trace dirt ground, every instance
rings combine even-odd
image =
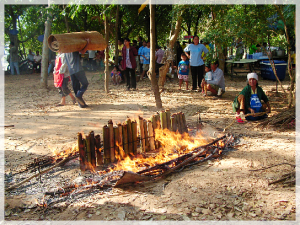
[[[268,185],[269,182],[279,179],[283,175],[292,171],[293,167],[287,164],[280,165],[260,171],[249,171],[283,163],[295,164],[295,130],[278,131],[271,128],[261,130],[254,121],[243,124],[235,123],[225,131],[240,139],[236,147],[221,158],[192,166],[158,181],[142,183],[95,194],[71,204],[65,202],[59,207],[27,207],[35,202],[36,196],[28,194],[21,189],[5,193],[5,220],[146,220],[212,220],[217,221],[222,220],[255,221],[296,220],[295,208],[296,204],[295,186],[285,187],[281,184]],[[97,72],[86,72],[90,84],[84,98],[89,107],[84,109],[72,104],[71,99],[67,97],[66,106],[56,107],[60,99],[51,77],[48,81],[49,86],[48,90],[40,88],[40,74],[14,76],[5,75],[5,125],[15,125],[5,128],[5,174],[13,173],[23,165],[33,161],[37,156],[51,155],[53,149],[62,149],[76,144],[77,133],[81,131],[87,133],[93,130],[97,134],[102,134],[102,128],[110,118],[116,123],[124,121],[127,116],[140,115],[147,119],[156,112],[154,97],[149,79],[138,82],[136,91],[127,91],[124,84],[117,86],[110,85],[109,94],[104,93],[104,80]],[[188,125],[192,128],[196,124],[199,112],[207,135],[213,135],[232,123],[234,116],[231,105],[234,98],[246,84],[246,77],[231,79],[226,75],[226,92],[220,100],[211,96],[203,97],[199,92],[178,91],[177,79],[167,82],[165,91],[161,95],[164,108],[169,108],[172,113],[182,111],[186,116]],[[280,95],[276,97],[275,93],[276,81],[260,80],[259,84],[268,95],[272,108],[271,116],[280,111],[286,106],[287,98],[279,88]],[[81,175],[78,167],[65,167],[58,171],[62,177],[71,180]],[[44,182],[55,182],[46,176],[42,175]],[[287,90],[289,82],[287,78],[282,84]],[[30,190],[30,183],[26,183],[26,188]]]

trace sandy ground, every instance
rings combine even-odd
[[[285,187],[281,184],[268,185],[268,182],[278,179],[283,175],[293,170],[292,166],[286,164],[255,172],[251,170],[282,163],[295,164],[295,130],[287,130],[279,132],[270,128],[264,129],[256,127],[257,123],[250,122],[245,124],[234,123],[227,131],[239,138],[240,142],[235,151],[231,151],[218,160],[213,160],[193,166],[154,182],[148,182],[123,188],[114,188],[108,192],[101,192],[71,204],[63,204],[59,207],[26,207],[34,202],[34,197],[18,190],[13,194],[5,192],[5,220],[236,220],[243,221],[247,220],[268,221],[296,219],[295,206],[295,186]],[[49,86],[48,90],[40,88],[38,74],[14,76],[5,75],[5,125],[15,125],[5,128],[5,173],[14,172],[38,156],[51,155],[53,149],[62,149],[75,145],[77,132],[87,133],[93,130],[97,134],[102,134],[102,128],[110,118],[116,123],[124,121],[127,116],[141,115],[147,119],[156,112],[154,97],[149,79],[137,82],[137,91],[126,91],[125,85],[111,86],[108,95],[104,91],[104,82],[97,72],[86,72],[90,85],[84,97],[89,107],[84,109],[72,104],[71,99],[67,98],[67,106],[55,107],[60,98],[50,77],[48,81]],[[204,97],[199,92],[179,91],[177,80],[167,82],[165,91],[161,95],[164,108],[169,108],[172,113],[181,111],[185,113],[188,125],[192,128],[196,124],[198,110],[205,128],[220,130],[229,125],[234,119],[231,106],[233,99],[246,84],[245,78],[236,78],[232,80],[226,75],[226,92],[222,98]],[[271,116],[283,110],[287,100],[279,88],[280,97],[276,97],[274,90],[277,83],[261,79],[260,84],[269,97],[272,108]],[[59,174],[71,180],[79,175],[79,169],[65,167]],[[287,78],[283,83],[284,88],[288,87]],[[45,182],[52,182],[44,175]]]

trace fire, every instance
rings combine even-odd
[[[145,158],[141,155],[139,155],[132,159],[129,157],[127,157],[123,160],[118,162],[116,166],[112,170],[121,170],[128,171],[137,172],[146,167],[150,167],[154,166],[158,164],[164,163],[177,158],[182,155],[190,152],[197,147],[204,145],[209,143],[209,140],[205,139],[199,132],[195,137],[190,137],[187,133],[181,134],[167,130],[155,129],[155,140],[160,142],[162,146],[159,151],[155,156],[151,157]]]
[[[67,148],[62,151],[58,150],[60,149],[54,148],[56,149],[51,149],[54,157],[57,159],[60,158],[64,158],[72,154],[74,154],[75,155],[78,151],[77,146],[75,143],[71,148]]]

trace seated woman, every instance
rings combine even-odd
[[[248,83],[247,85],[239,94],[235,99],[233,103],[233,111],[236,112],[236,116],[237,122],[241,123],[245,123],[244,122],[241,117],[240,113],[246,114],[251,113],[268,112],[269,114],[271,111],[271,109],[268,98],[261,87],[259,86],[258,85],[258,75],[255,73],[249,73],[247,76]],[[255,116],[246,116],[247,121],[248,120],[259,120],[267,117],[267,114],[263,114],[265,115],[253,117]],[[261,104],[261,100],[263,100],[265,104]],[[268,108],[267,112],[266,109],[266,108]]]

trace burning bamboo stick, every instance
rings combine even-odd
[[[152,118],[151,119],[153,130],[153,134],[155,142],[155,148],[158,149],[159,147],[159,143],[156,139],[155,141],[155,129],[158,129],[158,124],[157,117],[158,116],[154,115],[150,117]]]
[[[144,118],[143,122],[144,128],[145,137],[144,135],[145,141],[145,152],[149,151],[150,149],[149,137],[148,133],[147,122]]]
[[[103,127],[103,137],[104,153],[104,164],[107,164],[111,162],[110,157],[110,136],[109,138],[110,134],[109,129],[107,125],[106,125],[104,126]]]
[[[154,135],[153,124],[149,119],[148,124],[149,135],[150,151],[156,150],[155,149]]]
[[[114,141],[114,137],[113,124],[112,120],[109,120],[108,123],[109,133],[109,137],[110,153],[110,160],[111,162],[115,162],[115,152]]]
[[[132,121],[131,126],[132,124],[132,132],[133,148],[133,154],[136,155],[137,153],[137,143],[138,145],[137,140],[137,123],[136,121]]]
[[[187,133],[188,133],[188,130],[186,120],[185,115],[183,112],[182,115],[183,127],[183,131]]]
[[[183,124],[183,123],[182,119],[183,121],[182,116],[182,112],[180,112],[178,113],[179,123],[180,128],[179,133],[182,134],[183,134],[184,129]]]
[[[174,114],[170,117],[171,123],[171,131],[176,132],[177,128],[177,123],[175,115]]]
[[[144,127],[143,118],[139,116],[139,128],[142,145],[142,148],[140,152],[139,153],[145,152],[145,134]]]
[[[133,135],[132,130],[131,119],[127,118],[126,123],[127,123],[128,131],[127,129],[128,133],[128,154],[132,153],[133,155]]]
[[[95,145],[95,140],[94,131],[92,131],[89,133],[90,139],[90,145],[91,159],[91,163],[94,169],[96,166],[96,160]]]
[[[118,125],[119,134],[118,138],[119,142],[119,151],[121,159],[124,159],[125,158],[125,154],[123,142],[123,133],[122,124],[120,123],[116,124]]]
[[[162,131],[163,130],[167,128],[167,120],[166,113],[164,110],[160,112],[160,117]]]
[[[101,139],[100,135],[96,135],[95,138],[96,153],[97,163],[98,166],[103,164],[103,159],[100,148],[101,148]]]
[[[81,171],[85,171],[85,162],[86,160],[84,147],[82,138],[82,134],[80,133],[77,134],[78,145],[78,149],[80,157],[80,169]]]
[[[120,160],[121,160],[119,150],[119,140],[118,136],[119,138],[119,133],[118,126],[113,126],[114,138],[114,144],[115,148],[114,146],[115,152],[115,159]]]
[[[91,157],[90,142],[90,136],[88,135],[86,135],[86,140],[85,138],[86,142],[86,150],[87,160],[89,163],[90,166],[91,162]]]
[[[125,157],[128,156],[128,152],[129,154],[128,149],[128,130],[127,126],[128,128],[127,124],[122,124],[123,139],[124,147]]]
[[[165,114],[166,112],[166,117],[167,129],[170,130],[171,130],[171,126],[170,115],[170,109],[166,109]]]

